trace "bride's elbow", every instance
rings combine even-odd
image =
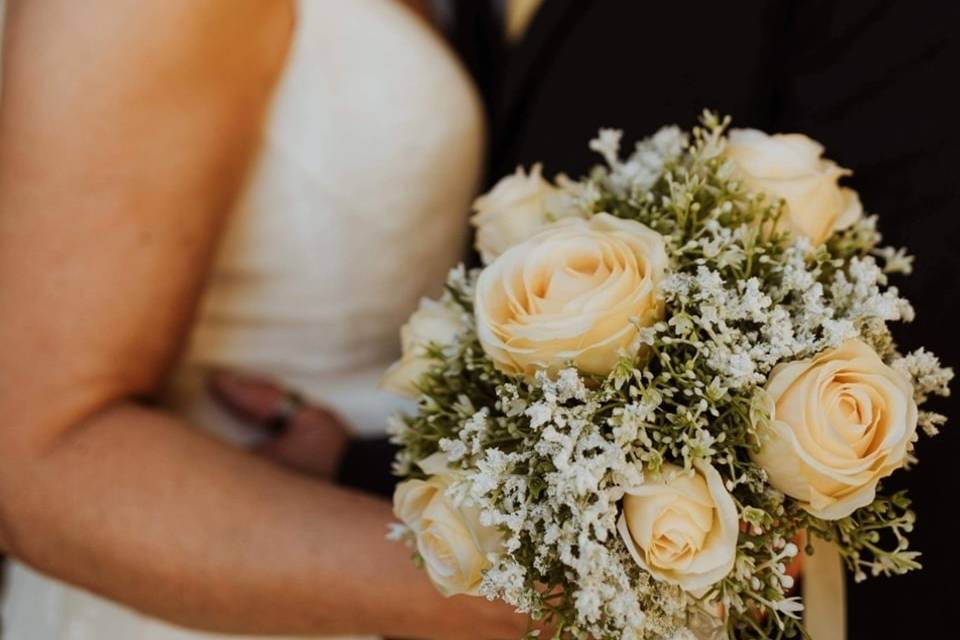
[[[58,510],[69,504],[75,491],[63,470],[70,462],[59,455],[78,432],[97,422],[98,418],[126,401],[125,395],[107,385],[76,385],[69,391],[44,398],[28,389],[21,389],[19,394],[0,393],[0,478],[0,550],[16,557],[29,559],[33,545],[41,536],[37,532],[50,530]],[[97,464],[97,456],[82,456],[88,464]]]

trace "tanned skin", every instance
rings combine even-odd
[[[187,423],[144,402],[157,392],[179,354],[219,236],[255,149],[269,98],[283,68],[295,18],[289,0],[97,0],[8,0],[0,128],[0,542],[11,555],[46,573],[177,624],[224,632],[290,634],[378,633],[404,637],[511,638],[521,635],[524,622],[502,607],[478,598],[442,598],[410,561],[408,550],[384,537],[391,513],[387,503],[343,490],[217,442]]]

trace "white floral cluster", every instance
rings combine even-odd
[[[890,340],[886,322],[913,319],[913,307],[892,287],[886,288],[886,275],[872,257],[852,258],[843,270],[836,270],[826,285],[819,265],[809,260],[810,244],[802,239],[787,247],[779,265],[769,271],[767,283],[755,276],[742,280],[727,278],[718,270],[700,264],[693,273],[675,272],[662,286],[669,304],[681,311],[656,328],[666,341],[686,340],[711,363],[712,368],[722,376],[722,386],[717,392],[763,384],[773,366],[780,362],[803,358],[839,345],[845,340],[863,335],[874,342],[884,344]],[[706,255],[716,255],[712,249],[718,242],[728,246],[727,253],[738,253],[733,247],[742,247],[742,237],[753,232],[746,225],[734,230],[708,225],[704,234],[695,244]],[[747,257],[740,253],[731,257],[724,257],[719,264],[737,268]]]
[[[666,590],[632,570],[635,565],[615,541],[618,506],[626,490],[642,483],[642,472],[627,450],[606,437],[604,426],[595,422],[606,394],[588,388],[575,369],[564,369],[552,380],[542,373],[535,379],[535,400],[526,399],[515,384],[501,386],[498,401],[508,416],[529,419],[529,430],[517,453],[505,454],[496,448],[486,448],[463,480],[470,488],[470,496],[481,507],[481,522],[508,530],[505,547],[508,552],[485,576],[480,592],[489,597],[499,597],[525,611],[535,606],[527,586],[527,567],[512,554],[524,547],[524,541],[535,541],[531,562],[538,573],[549,573],[552,567],[562,566],[572,574],[573,590],[562,595],[573,602],[582,631],[601,638],[612,629],[627,630],[623,638],[663,637],[678,627],[677,618],[686,611],[687,599],[681,590]],[[543,475],[541,490],[533,496],[528,483],[528,467],[549,459],[551,470]],[[463,434],[473,447],[482,447],[481,435],[466,421]],[[486,420],[483,410],[476,417]]]
[[[953,373],[951,369],[943,367],[937,357],[923,347],[903,356],[895,358],[891,364],[893,368],[903,373],[912,381],[916,402],[921,406],[930,396],[938,396],[945,397],[950,395],[949,384],[953,378]],[[937,435],[941,426],[946,423],[947,417],[934,411],[920,411],[918,419],[919,425],[927,435],[932,436]]]
[[[647,192],[663,174],[664,168],[682,154],[688,143],[688,135],[675,125],[662,128],[651,137],[638,142],[632,154],[624,160],[620,160],[621,131],[613,129],[602,129],[597,137],[590,142],[590,149],[602,155],[609,169],[605,177],[605,186],[620,197],[625,197],[629,194]]]

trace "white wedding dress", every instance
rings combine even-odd
[[[465,247],[469,206],[480,180],[484,142],[481,106],[467,75],[444,44],[421,20],[393,0],[299,0],[295,35],[284,75],[276,91],[256,165],[227,230],[185,358],[172,383],[170,407],[191,421],[241,446],[255,435],[212,405],[203,388],[203,371],[211,366],[245,370],[272,378],[317,402],[332,406],[360,431],[378,433],[399,402],[376,388],[381,373],[398,354],[398,330],[423,295],[437,293],[447,269],[456,263]],[[221,637],[177,628],[44,576],[14,561],[6,570],[6,591],[2,609],[5,640],[202,640]]]

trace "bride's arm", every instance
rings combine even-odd
[[[136,401],[150,396],[176,356],[223,220],[246,168],[270,92],[282,68],[292,22],[289,4],[259,0],[105,0],[84,4],[73,0],[24,0],[9,3],[0,130],[0,538],[10,553],[46,572],[146,611],[184,624],[225,631],[288,633],[381,632],[410,637],[515,637],[523,623],[479,598],[441,599],[409,561],[407,550],[383,538],[391,514],[387,504],[311,481],[209,440],[177,419]]]

